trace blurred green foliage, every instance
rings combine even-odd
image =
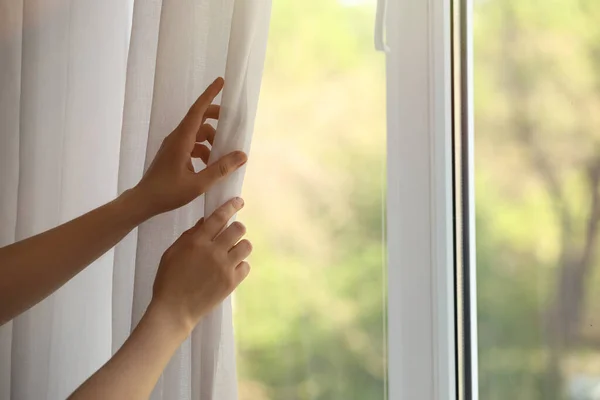
[[[244,192],[248,209],[241,217],[247,225],[255,248],[252,277],[236,295],[235,317],[241,400],[303,399],[342,400],[383,399],[385,391],[384,279],[383,204],[385,173],[385,90],[384,57],[374,51],[372,41],[374,3],[347,7],[336,0],[280,1],[273,1],[272,22],[255,137]]]
[[[593,328],[598,311],[598,262],[595,252],[586,253],[586,246],[597,247],[597,206],[593,205],[598,189],[600,129],[600,3],[596,0],[556,0],[545,2],[530,0],[479,0],[474,3],[474,53],[477,245],[480,398],[492,400],[509,398],[538,400],[565,399],[591,400],[600,380],[599,332]],[[585,378],[589,380],[587,387],[578,387]]]
[[[336,0],[274,0],[271,31],[252,153],[244,191],[247,207],[242,216],[255,247],[252,275],[236,294],[235,317],[241,400],[382,400],[386,398],[384,193],[385,189],[385,57],[373,50],[374,1],[352,5]],[[595,253],[585,271],[581,302],[573,302],[582,315],[573,325],[577,334],[560,353],[549,344],[547,319],[557,301],[557,291],[570,265],[564,259],[580,257],[589,235],[594,189],[587,178],[597,156],[600,126],[600,0],[475,0],[474,36],[475,54],[476,194],[480,398],[484,400],[509,399],[591,399],[592,384],[580,397],[571,390],[579,377],[600,377],[600,358],[595,340],[600,344],[598,297],[592,287],[600,285]],[[558,208],[554,188],[547,182],[550,173],[564,200]],[[571,218],[568,231],[560,218],[563,213]]]

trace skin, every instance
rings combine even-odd
[[[201,221],[181,236],[164,254],[160,264],[153,290],[153,298],[146,313],[132,334],[115,356],[77,390],[69,399],[147,399],[165,367],[173,354],[204,315],[221,302],[246,278],[250,270],[249,264],[243,260],[248,257],[252,249],[250,242],[241,239],[246,232],[242,225],[236,222],[223,231],[228,221],[243,205],[242,199],[234,199],[224,205],[205,221]]]
[[[166,137],[153,162],[139,184],[113,201],[61,226],[9,246],[0,249],[0,324],[4,324],[51,294],[117,243],[139,224],[156,215],[176,209],[189,203],[244,164],[248,160],[243,152],[232,152],[200,172],[195,172],[191,160],[198,157],[207,163],[211,150],[202,142],[213,143],[215,131],[205,120],[218,119],[220,108],[211,104],[222,89],[224,82],[220,77],[199,97],[177,128]],[[147,399],[172,355],[204,315],[228,296],[248,275],[251,266],[245,261],[252,251],[251,243],[243,238],[246,228],[240,223],[227,224],[233,215],[243,207],[243,199],[235,198],[226,203],[205,221],[201,220],[192,228],[184,233],[163,255],[154,284],[152,301],[141,321],[116,355],[71,395],[70,399]]]

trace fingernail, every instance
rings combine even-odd
[[[235,207],[239,209],[243,207],[244,203],[244,200],[242,199],[243,198],[237,197],[233,199],[233,203]]]
[[[235,161],[236,165],[241,166],[246,163],[247,159],[247,157],[245,153],[241,152],[236,152],[234,158],[234,163]]]

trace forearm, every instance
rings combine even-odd
[[[51,230],[1,249],[0,251],[0,325],[15,317],[49,295],[112,247],[136,226],[152,215],[140,206],[141,202],[136,198],[138,194],[133,191],[128,191],[115,200],[78,218]]]
[[[168,363],[173,354],[189,333],[189,328],[179,324],[167,310],[152,304],[129,338],[115,356],[110,360],[69,397],[70,400],[115,399],[148,399],[162,372]]]
[[[77,390],[69,399],[74,400],[111,399],[147,399],[172,355],[198,322],[210,309],[223,301],[248,275],[250,266],[244,260],[250,255],[251,245],[246,239],[241,240],[246,231],[239,222],[227,227],[228,222],[243,206],[242,199],[232,199],[204,221],[200,222],[183,234],[166,252],[159,265],[153,290],[153,299],[144,316],[132,334],[115,356]]]

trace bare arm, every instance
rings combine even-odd
[[[141,400],[149,397],[153,388],[172,355],[202,317],[225,298],[245,279],[249,272],[249,265],[244,260],[253,249],[247,240],[240,240],[246,232],[244,226],[237,221],[220,234],[230,218],[244,205],[241,199],[234,199],[223,206],[204,222],[200,221],[197,225],[182,235],[165,254],[161,260],[154,287],[153,298],[149,307],[135,330],[115,356],[71,395],[70,400],[119,399]]]
[[[205,124],[206,118],[218,118],[219,106],[210,105],[222,88],[223,82],[220,78],[208,88],[191,108],[181,123],[164,141],[152,164],[144,177],[136,187],[126,192],[114,201],[56,228],[12,245],[0,249],[0,325],[15,317],[49,295],[112,247],[136,226],[152,216],[183,206],[202,194],[217,181],[243,165],[247,157],[240,152],[227,155],[213,165],[198,173],[194,171],[191,161],[192,157],[201,158],[206,162],[210,153],[208,148],[200,143],[206,141],[212,142],[215,131],[209,124]]]
[[[153,305],[148,310],[129,338],[118,352],[98,371],[70,396],[69,400],[118,399],[148,399],[156,383],[173,354],[188,334],[184,327],[179,325],[169,316],[167,311]]]
[[[51,230],[1,249],[0,254],[0,324],[6,322],[48,296],[88,265],[112,247],[137,225],[152,215],[151,210],[145,206],[137,191],[133,190],[125,193],[115,200],[78,218]]]

